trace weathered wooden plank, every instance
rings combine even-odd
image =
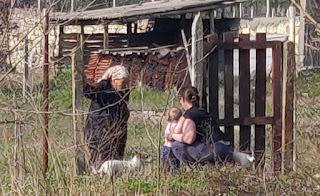
[[[256,51],[256,71],[255,92],[255,115],[256,117],[265,116],[266,112],[266,49],[259,49],[257,50]],[[263,155],[265,150],[265,126],[263,125],[256,125],[255,128],[255,152],[257,163],[262,163],[259,165],[263,166],[264,164],[264,160],[261,161]],[[265,42],[266,38],[266,34],[257,34],[256,37],[256,42]]]
[[[62,49],[61,47],[62,50],[67,49],[72,49],[76,47],[77,45],[77,43],[69,43],[61,42],[61,45]]]
[[[273,101],[273,114],[274,120],[273,131],[272,154],[272,158],[273,168],[275,172],[277,172],[281,170],[281,153],[282,131],[282,118],[281,120],[282,114],[282,102],[281,95],[282,85],[281,81],[282,53],[282,45],[281,43],[279,44],[275,44],[272,51],[273,64],[272,67],[272,79]]]
[[[240,49],[239,52],[239,114],[240,118],[246,117],[250,117],[250,50],[244,49]],[[240,150],[245,151],[251,150],[250,149],[251,128],[251,126],[241,125],[240,128]],[[250,41],[250,35],[248,34],[240,34],[239,37],[239,42],[246,41]]]
[[[224,68],[224,82],[225,88],[224,92],[225,98],[225,118],[228,119],[233,119],[234,117],[234,84],[233,63],[233,50],[229,49],[231,50],[225,50],[224,53],[224,59],[225,63]],[[234,127],[232,126],[227,126],[225,127],[225,131],[226,137],[230,140],[232,147],[234,144]],[[234,41],[234,35],[231,33],[225,33],[224,36],[224,42],[229,43],[235,42]]]
[[[214,121],[219,119],[219,82],[218,73],[219,69],[218,60],[218,50],[215,50],[214,52],[209,55],[209,101],[209,108],[210,114],[211,114]],[[215,40],[219,39],[218,38],[217,35],[215,35],[211,38]]]
[[[213,122],[213,124],[220,126],[227,126],[244,125],[248,125],[246,126],[255,125],[268,125],[268,124],[272,125],[274,122],[274,118],[272,117],[246,117],[248,118],[243,118],[225,119],[220,119]]]
[[[66,34],[63,32],[62,33],[60,32],[60,38],[64,40],[65,39],[72,39],[76,40],[78,35],[80,34],[76,33]],[[63,26],[61,26],[60,31],[61,31],[62,28],[63,30]]]
[[[282,153],[283,157],[282,166],[282,172],[288,171],[292,171],[293,169],[294,142],[294,131],[293,133],[294,125],[294,94],[295,72],[296,67],[295,54],[295,46],[293,42],[284,43],[284,48],[283,79],[283,90],[282,99],[283,97],[282,109],[283,113],[282,114]]]
[[[223,50],[240,49],[260,49],[271,48],[275,45],[273,44],[281,44],[281,42],[277,41],[268,42],[270,41],[262,42],[244,41],[242,42],[235,42],[225,43],[219,42],[214,44],[217,44],[217,49],[219,50]]]
[[[81,51],[81,47],[78,47],[78,49],[74,51],[71,57],[72,61],[72,83],[73,105],[73,129],[75,141],[75,156],[76,172],[79,176],[85,173],[87,169],[86,152],[84,138],[84,121],[82,111],[83,111],[83,107],[82,103],[83,95],[84,66],[83,51]]]
[[[192,49],[191,53],[192,59],[192,76],[191,80],[194,87],[195,86],[196,87],[199,93],[200,107],[202,107],[203,89],[203,68],[204,64],[202,60],[203,58],[203,28],[202,17],[200,12],[198,12],[194,18],[192,25],[192,46],[191,44]]]

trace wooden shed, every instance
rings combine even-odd
[[[63,13],[54,13],[50,15],[50,21],[62,24],[60,30],[60,56],[67,56],[72,55],[76,63],[74,69],[75,73],[74,92],[76,98],[81,99],[82,79],[85,60],[91,52],[117,54],[141,50],[149,53],[151,48],[171,45],[184,46],[188,70],[192,83],[200,92],[202,106],[208,109],[214,118],[213,126],[223,126],[233,146],[234,143],[234,126],[240,126],[240,150],[247,152],[250,148],[250,140],[251,126],[254,126],[255,136],[255,154],[257,159],[263,161],[265,157],[266,141],[266,125],[272,125],[272,134],[271,157],[274,171],[284,171],[293,169],[293,99],[295,62],[290,55],[294,50],[291,44],[280,42],[268,41],[265,34],[258,34],[255,41],[250,40],[250,35],[238,35],[237,3],[242,2],[237,0],[191,0],[187,1],[158,1],[90,11]],[[272,48],[273,52],[272,81],[272,115],[266,116],[266,48]],[[250,49],[256,49],[257,58],[254,102],[255,112],[251,113],[250,86]],[[235,118],[234,111],[234,50],[239,50],[239,117]],[[104,32],[96,34],[85,34],[84,29],[85,25],[104,25]],[[126,25],[127,31],[123,34],[109,32],[107,27],[112,24],[119,24]],[[80,25],[81,32],[74,34],[65,34],[62,27],[66,25]],[[223,72],[224,82],[224,97],[219,96],[219,85],[218,72]],[[138,24],[141,19],[149,19],[148,27],[145,32],[138,32]],[[224,99],[224,117],[219,117],[219,99]],[[220,57],[224,59],[222,64],[223,70],[219,70],[219,61]],[[77,104],[77,109],[81,111],[81,105]]]

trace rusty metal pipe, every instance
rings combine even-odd
[[[48,96],[49,98],[49,46],[48,33],[49,18],[46,8],[45,10],[44,8],[43,13],[45,15],[43,23],[44,40],[43,53],[44,64],[43,65],[43,115],[42,113],[43,121],[43,174],[45,177],[48,169],[48,119],[49,101]]]

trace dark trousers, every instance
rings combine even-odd
[[[175,141],[172,146],[172,151],[175,157],[179,162],[184,164],[187,165],[199,165],[221,163],[226,161],[229,162],[233,161],[232,156],[233,150],[231,146],[216,142],[214,146],[214,149],[210,149],[203,143],[196,141],[193,143],[189,145],[189,144],[182,143]]]

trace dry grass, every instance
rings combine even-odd
[[[50,116],[49,146],[50,150],[48,178],[42,177],[42,132],[39,114],[30,112],[41,109],[41,95],[35,91],[25,104],[21,97],[21,88],[17,82],[9,88],[1,88],[0,107],[10,109],[0,111],[0,121],[11,120],[15,117],[12,109],[19,108],[25,110],[15,112],[22,121],[22,129],[25,161],[24,170],[20,178],[15,174],[14,149],[15,136],[13,124],[0,124],[0,166],[1,176],[0,195],[144,195],[288,195],[318,195],[320,188],[319,120],[319,106],[318,101],[320,96],[315,89],[320,92],[320,77],[298,79],[297,126],[297,140],[299,160],[296,171],[277,177],[273,177],[268,170],[260,175],[254,171],[248,171],[230,166],[211,168],[207,167],[200,169],[191,170],[184,168],[174,175],[162,171],[158,177],[158,166],[157,161],[144,164],[138,174],[123,173],[112,180],[106,177],[102,179],[88,176],[75,176],[74,171],[74,150],[72,128],[72,119],[70,115],[70,78],[67,72],[51,81],[52,89],[50,111],[54,112]],[[156,159],[158,151],[151,141],[157,146],[163,141],[163,136],[158,132],[162,130],[161,117],[147,116],[135,111],[130,119],[129,127],[128,144],[126,150],[126,157],[130,158],[134,149],[152,156]],[[167,98],[171,100],[174,96],[168,93],[163,94],[145,90],[143,101],[136,90],[131,99],[131,108],[140,111],[142,103],[161,112],[168,105]],[[168,104],[174,104],[174,98],[172,101]]]

